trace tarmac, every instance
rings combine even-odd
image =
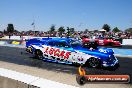
[[[60,64],[54,63],[46,62],[39,60],[33,58],[32,55],[27,54],[29,53],[26,53],[24,48],[10,47],[4,46],[0,46],[0,50],[3,52],[0,52],[0,68],[8,69],[11,70],[22,73],[31,75],[37,77],[38,77],[49,80],[65,84],[81,88],[112,88],[110,87],[117,88],[132,88],[132,85],[130,84],[106,84],[102,83],[98,84],[89,84],[89,83],[82,86],[78,85],[76,81],[76,76],[78,72],[78,67],[73,66],[69,65]],[[127,74],[132,75],[132,69],[131,71],[132,65],[132,58],[129,58],[117,57],[119,60],[121,66],[120,67],[120,68],[115,71],[110,71],[105,69],[87,68],[86,66],[86,73],[89,74],[122,74],[126,75]]]
[[[0,43],[0,50],[3,52],[0,52],[0,68],[9,69],[15,71],[33,76],[42,78],[41,81],[38,81],[39,83],[45,80],[45,79],[61,83],[62,84],[66,84],[75,87],[86,88],[90,87],[91,88],[112,88],[110,87],[117,88],[132,88],[132,85],[130,84],[86,84],[82,86],[78,85],[76,82],[77,67],[66,65],[58,64],[54,63],[44,62],[39,60],[33,59],[31,55],[27,54],[25,51],[25,45],[21,45],[5,43]],[[128,45],[130,46],[123,45],[122,47],[106,47],[114,50],[115,54],[119,60],[121,66],[118,70],[114,71],[110,71],[102,69],[88,68],[85,70],[89,73],[87,74],[127,74],[132,75],[132,70],[130,70],[132,67],[132,46]],[[23,81],[14,80],[8,77],[4,77],[0,76],[0,88],[37,88],[36,86],[30,85],[26,83],[21,82]],[[10,84],[10,86],[8,85],[5,84]],[[36,84],[38,84],[37,82]]]

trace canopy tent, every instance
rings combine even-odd
[[[106,32],[106,30],[102,29],[98,31],[102,32]]]

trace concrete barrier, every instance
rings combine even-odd
[[[122,45],[132,45],[132,39],[123,39]]]
[[[34,38],[48,38],[46,37],[40,37],[28,36],[20,36],[22,37],[18,36],[10,36],[10,39],[9,36],[5,36],[1,38],[0,39],[4,40],[2,39],[9,40],[26,40]],[[52,37],[50,38],[54,38],[56,37]]]
[[[10,39],[9,36],[3,36],[5,37],[1,38],[0,39],[4,40],[2,39],[9,40],[26,40],[34,38],[47,38],[45,37],[40,37],[28,36],[20,36],[22,37],[18,36],[10,36]],[[132,45],[132,39],[123,39],[122,41],[122,45]],[[50,38],[54,38],[56,37],[52,37]]]
[[[5,45],[6,43],[6,41],[0,41],[0,45]]]

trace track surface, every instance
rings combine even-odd
[[[77,74],[77,70],[78,68],[74,66],[68,65],[58,64],[54,63],[46,62],[40,60],[34,59],[32,55],[29,55],[29,54],[25,52],[25,49],[15,48],[10,47],[6,47],[0,46],[0,61],[11,63],[19,65],[23,65],[33,67],[38,67],[42,69],[55,72],[59,72],[67,74]],[[102,69],[90,68],[85,68],[88,75],[89,74],[127,74],[132,75],[132,62],[132,58],[125,58],[117,57],[119,60],[121,66],[120,67],[120,68],[115,71],[111,71]],[[125,86],[128,88],[132,88],[132,86],[129,85],[129,87]],[[127,85],[129,84],[125,84],[123,85]],[[132,78],[132,77],[131,75],[131,80]]]
[[[108,46],[100,46],[103,47],[111,48],[124,49],[132,49],[132,45],[123,45],[118,47],[114,46],[116,47]]]

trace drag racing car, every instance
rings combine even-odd
[[[121,43],[113,38],[97,38],[93,39],[87,38],[83,38],[82,40],[83,44],[87,44],[88,43],[92,40],[94,40],[98,45],[103,46],[121,46]]]
[[[44,39],[32,39],[27,41],[26,44],[26,51],[27,51],[33,54],[36,58],[41,59],[45,61],[55,62],[60,63],[70,64],[79,65],[83,65],[93,67],[110,67],[114,68],[119,66],[119,64],[118,60],[114,55],[114,53],[112,49],[103,48],[99,48],[94,46],[95,47],[88,47],[90,48],[84,47],[82,46],[81,42],[75,39],[69,38],[46,38]]]

